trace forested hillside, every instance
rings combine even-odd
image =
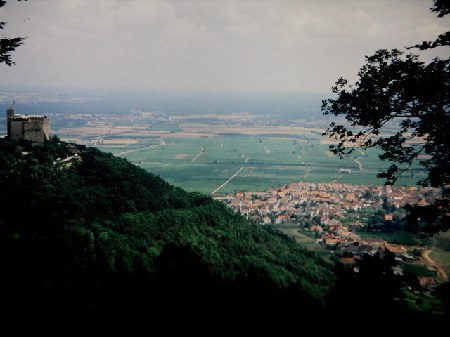
[[[335,277],[328,263],[321,257],[305,250],[284,235],[251,223],[208,196],[184,191],[124,160],[91,148],[80,155],[81,160],[74,160],[71,166],[63,168],[55,163],[56,159],[70,156],[67,145],[55,138],[42,146],[6,141],[0,143],[1,194],[0,241],[3,290],[7,288],[7,304],[24,314],[31,314],[47,310],[51,313],[80,312],[84,314],[146,312],[181,312],[198,308],[205,313],[230,306],[234,312],[273,311],[287,300],[295,305],[299,314],[303,312],[323,310],[327,295],[334,285]]]
[[[157,324],[161,318],[249,321],[251,317],[270,317],[272,323],[292,319],[304,322],[313,319],[340,320],[347,316],[371,319],[382,310],[385,319],[396,321],[410,313],[407,303],[412,303],[419,309],[413,312],[420,317],[444,318],[443,304],[431,296],[429,303],[411,293],[405,291],[403,278],[392,273],[393,260],[374,257],[362,259],[358,276],[349,268],[307,250],[285,235],[267,226],[256,225],[205,195],[187,192],[124,160],[91,147],[74,157],[67,144],[54,137],[51,141],[39,146],[24,142],[0,141],[0,229],[1,307],[7,316],[23,321],[37,317],[54,320],[69,319],[102,321],[100,317],[122,321],[126,317],[144,317],[145,324]],[[71,161],[60,161],[71,156]]]

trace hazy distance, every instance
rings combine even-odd
[[[0,68],[0,91],[10,90],[21,91],[47,88],[57,93],[81,90],[92,92],[103,90],[118,92],[258,92],[281,93],[330,93],[331,87],[340,76],[353,80],[364,61],[364,56],[372,54],[379,48],[400,48],[433,39],[439,34],[449,29],[449,18],[438,19],[430,10],[433,1],[416,0],[376,1],[355,0],[323,1],[313,0],[291,1],[287,0],[203,1],[82,0],[68,1],[37,0],[22,2],[10,0],[0,11],[0,20],[8,22],[1,33],[8,37],[27,37],[24,44],[12,54],[17,66]],[[424,54],[424,59],[429,58],[431,54]]]

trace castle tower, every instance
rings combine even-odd
[[[27,115],[15,114],[14,109],[7,109],[6,113],[7,121],[7,126],[8,138],[12,140],[17,140],[24,139],[30,141],[34,143],[44,143],[45,141],[50,139],[50,124],[49,119],[45,116]]]
[[[7,134],[9,139],[11,139],[11,121],[14,117],[15,113],[14,109],[11,108],[6,110],[7,129]]]

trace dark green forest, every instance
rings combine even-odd
[[[54,137],[43,145],[33,145],[25,141],[0,140],[0,233],[1,307],[9,316],[25,320],[40,317],[56,319],[98,320],[102,317],[145,317],[145,323],[157,324],[161,317],[179,317],[225,321],[248,320],[252,317],[306,321],[312,318],[355,316],[368,317],[383,312],[383,320],[408,316],[439,320],[449,316],[445,300],[448,293],[443,287],[433,295],[429,310],[411,310],[411,293],[405,293],[405,280],[390,271],[394,259],[368,258],[362,260],[359,276],[337,261],[307,250],[287,236],[269,226],[256,225],[206,195],[184,191],[121,158],[91,147],[74,157],[70,165],[62,166],[58,160],[72,156],[69,145]]]

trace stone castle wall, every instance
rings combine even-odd
[[[28,140],[32,142],[39,143],[44,143],[44,141],[50,139],[50,123],[48,118],[44,116],[14,115],[13,109],[8,109],[7,114],[8,132],[8,136],[13,140],[18,140],[23,139]]]

